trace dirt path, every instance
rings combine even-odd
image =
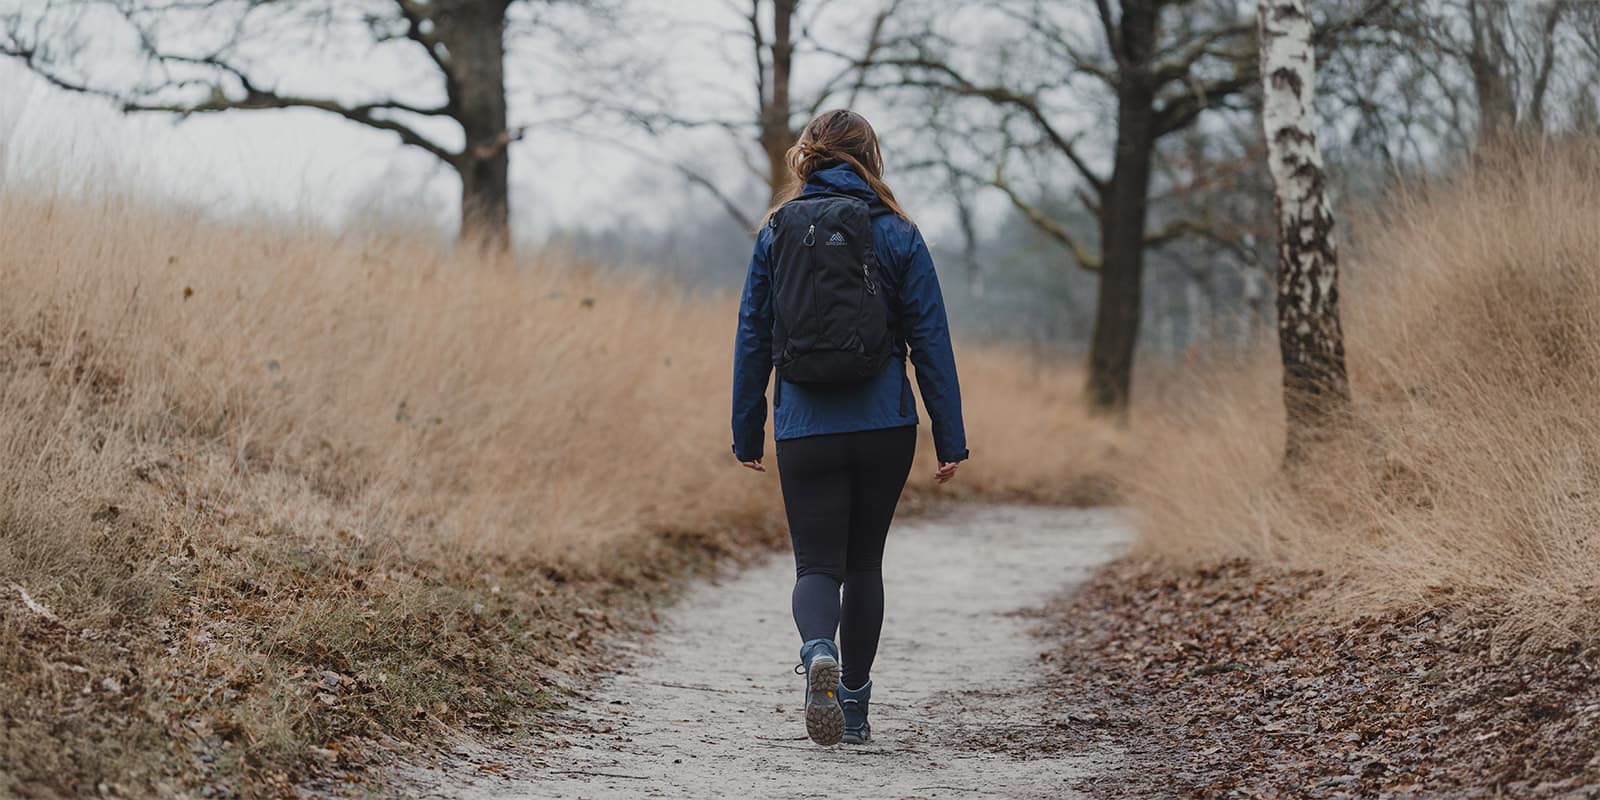
[[[817,748],[806,739],[800,706],[802,681],[792,673],[799,643],[788,614],[793,562],[785,555],[694,590],[663,615],[662,631],[641,644],[624,673],[607,680],[573,713],[579,734],[564,736],[569,746],[542,752],[521,764],[515,778],[490,776],[483,765],[503,763],[506,754],[462,752],[450,766],[413,774],[409,782],[419,795],[470,798],[531,798],[796,797],[812,794],[818,780],[852,797],[928,798],[982,795],[1012,798],[1067,797],[1118,754],[1079,750],[1075,754],[1016,757],[1016,729],[1035,725],[1041,704],[1069,702],[1040,692],[1040,655],[1049,644],[1031,635],[1032,611],[1116,554],[1126,536],[1107,513],[989,506],[896,525],[885,558],[888,607],[880,655],[874,670],[873,744]],[[1071,735],[1070,731],[1034,731],[1033,736]],[[989,744],[1010,737],[1010,747]]]

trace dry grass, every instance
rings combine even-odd
[[[207,785],[268,787],[299,778],[309,763],[361,761],[387,737],[414,741],[464,726],[501,731],[560,697],[557,676],[582,668],[592,638],[672,576],[712,555],[782,540],[775,478],[740,471],[728,453],[727,396],[733,327],[731,298],[695,299],[644,281],[620,283],[569,264],[475,261],[405,237],[321,237],[300,231],[210,223],[194,212],[111,198],[84,200],[12,190],[0,202],[0,517],[0,792],[87,793],[102,780],[131,792],[194,792]],[[1040,443],[1093,424],[1076,409],[1076,377],[1004,352],[962,351],[975,460],[963,474],[963,492],[1057,500],[1080,496],[1111,442],[1071,451]],[[58,623],[25,608],[20,589],[53,611]],[[926,490],[933,457],[925,446],[915,480]]]
[[[1276,371],[1268,357],[1190,381],[1187,396],[1153,423],[1148,439],[1157,443],[1130,484],[1149,552],[1192,561],[1242,555],[1274,564],[1326,570],[1345,579],[1356,610],[1457,606],[1496,613],[1512,631],[1546,641],[1594,641],[1600,632],[1600,435],[1600,223],[1600,145],[1589,141],[1527,152],[1432,186],[1409,189],[1390,209],[1357,222],[1364,254],[1347,295],[1348,349],[1357,404],[1357,433],[1319,453],[1314,466],[1287,477],[1277,470],[1282,435]]]

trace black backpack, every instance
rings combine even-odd
[[[843,194],[813,193],[785,203],[768,221],[773,230],[771,253],[773,324],[773,362],[781,379],[797,384],[846,384],[862,382],[881,373],[895,352],[894,339],[888,325],[886,300],[880,295],[879,272],[871,233],[872,210],[863,200]]]

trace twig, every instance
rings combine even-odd
[[[557,774],[580,775],[596,777],[603,777],[622,778],[644,780],[648,780],[649,776],[630,775],[626,774],[601,772],[596,772],[581,770],[554,770],[553,772]]]
[[[9,586],[17,592],[28,609],[49,621],[61,625],[61,620],[46,607],[37,601],[20,585],[14,583]]]
[[[706,686],[699,686],[665,681],[660,682],[655,682],[656,685],[668,688],[686,689],[691,690],[722,694],[730,693],[729,690],[722,689]]]

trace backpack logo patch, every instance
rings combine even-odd
[[[827,242],[827,246],[843,246],[847,244],[846,240],[842,233],[838,232],[834,232]]]

